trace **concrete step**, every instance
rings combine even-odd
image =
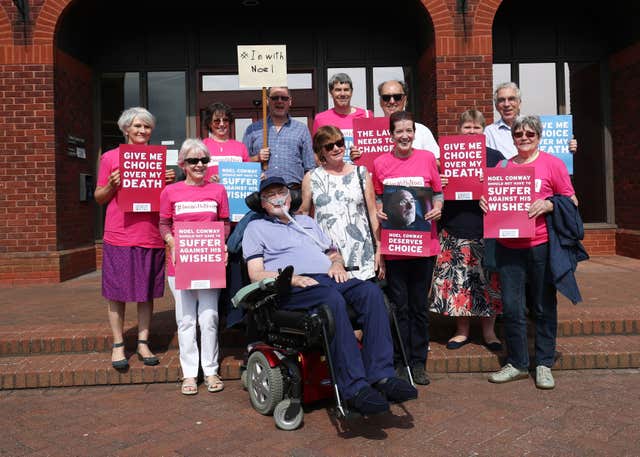
[[[55,324],[30,327],[0,327],[0,357],[18,355],[100,352],[110,352],[112,343],[111,332],[106,322],[98,324],[73,324],[65,325]],[[582,313],[569,317],[559,317],[558,336],[573,336],[636,335],[640,334],[640,316],[632,314],[633,310],[619,309],[607,316],[600,313],[589,315]],[[174,319],[156,319],[153,323],[151,333],[151,346],[154,351],[164,351],[178,348],[176,325]],[[455,326],[453,318],[431,314],[430,335],[433,340],[446,341],[454,334]],[[246,338],[243,330],[223,328],[220,333],[220,345],[224,348],[242,348],[246,346]],[[125,340],[128,348],[134,349],[137,336],[136,326],[129,326],[125,334]],[[475,324],[472,328],[472,338],[479,339],[479,326]],[[502,324],[499,319],[496,325],[497,334],[502,336]]]
[[[172,348],[157,354],[162,363],[154,367],[144,366],[134,354],[129,357],[130,369],[123,373],[114,370],[111,365],[109,352],[72,353],[62,354],[35,354],[27,356],[8,356],[0,358],[0,389],[13,389],[47,387],[179,382],[181,374],[178,351]],[[640,368],[640,335],[603,335],[601,336],[559,337],[557,347],[558,357],[554,366],[555,370],[592,369]],[[430,373],[461,372],[488,372],[497,370],[501,366],[503,354],[494,354],[479,344],[471,343],[457,350],[447,350],[442,342],[432,342],[427,368]],[[223,348],[221,352],[221,376],[225,379],[236,379],[240,377],[240,368],[243,362],[243,348]]]

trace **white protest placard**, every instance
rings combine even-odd
[[[287,68],[286,45],[237,45],[239,85],[241,87],[258,87],[287,86]]]

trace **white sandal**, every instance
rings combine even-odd
[[[224,390],[224,384],[220,377],[216,374],[205,377],[204,382],[207,387],[208,392],[214,393]]]
[[[194,395],[198,393],[198,389],[197,382],[196,378],[183,378],[182,384],[181,387],[181,393],[184,395]]]

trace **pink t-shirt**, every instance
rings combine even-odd
[[[178,222],[198,222],[215,221],[229,218],[229,206],[226,191],[221,184],[206,182],[201,186],[187,185],[185,180],[168,186],[162,192],[160,198],[160,217],[172,219],[173,223]],[[168,264],[168,276],[175,276],[175,270],[172,260]]]
[[[373,117],[373,115],[370,111],[354,107],[355,111],[347,115],[343,115],[336,112],[333,108],[317,114],[312,127],[312,134],[315,134],[319,127],[329,125],[337,127],[341,130],[345,141],[345,150],[344,161],[351,164],[350,153],[350,148],[354,145],[353,136],[353,119],[360,118]]]
[[[411,155],[406,158],[398,158],[392,152],[381,155],[374,162],[373,182],[375,193],[381,195],[384,189],[384,185],[395,185],[417,187],[430,187],[434,193],[442,192],[442,187],[435,157],[430,151],[414,149]],[[430,251],[431,255],[439,255],[440,249],[436,223],[432,220],[431,227],[431,238]],[[385,259],[392,260],[407,259],[407,257],[386,255]]]
[[[148,248],[164,248],[164,243],[158,231],[159,217],[158,212],[146,213],[123,212],[118,205],[118,191],[107,204],[103,240],[111,245],[120,246],[136,246]],[[100,159],[97,186],[103,187],[108,185],[110,174],[119,168],[119,148],[105,152]]]
[[[538,157],[532,162],[524,164],[518,164],[513,161],[513,158],[508,161],[506,168],[531,167],[535,168],[535,176],[533,201],[540,199],[545,199],[554,195],[563,195],[569,197],[575,194],[567,169],[562,160],[540,150]],[[535,221],[535,234],[533,238],[499,239],[498,242],[506,247],[514,249],[521,249],[530,248],[544,243],[548,241],[548,235],[546,223],[546,217],[544,214],[537,217]],[[498,167],[502,166],[498,163]]]
[[[319,127],[329,125],[340,128],[346,136],[353,137],[353,119],[360,118],[373,117],[373,112],[360,108],[355,107],[355,112],[345,115],[337,113],[334,108],[321,112],[315,116],[312,128],[312,134],[315,134]]]
[[[219,162],[249,162],[249,156],[246,146],[241,142],[231,139],[224,142],[217,141],[212,138],[207,138],[203,140],[203,142],[209,151],[211,157],[211,161],[208,166],[205,178],[209,182],[212,175],[218,175],[218,166]]]

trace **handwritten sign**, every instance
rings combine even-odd
[[[245,202],[245,197],[253,192],[258,190],[260,181],[261,167],[259,163],[251,162],[219,162],[219,170],[220,182],[226,189],[229,202],[230,218],[231,222],[238,222],[249,210]]]
[[[217,222],[175,222],[174,226],[175,240],[175,261],[176,289],[201,289],[226,288],[226,278],[224,258],[224,222]]]
[[[166,155],[166,146],[135,145],[126,144],[119,147],[119,166],[121,181],[121,188],[118,193],[118,205],[125,212],[155,212],[159,211],[160,194],[165,185]]]
[[[439,141],[441,152],[441,163],[443,175],[448,178],[448,183],[444,188],[444,200],[479,200],[483,187],[480,178],[483,174],[483,170],[486,165],[486,148],[485,144],[486,138],[482,133],[477,135],[466,135],[444,136],[440,137]]]
[[[535,169],[530,167],[516,168],[492,168],[486,169],[484,183],[484,193],[489,209],[484,218],[484,238],[530,238],[534,236],[535,230],[535,219],[528,217],[528,210],[533,201]]]
[[[572,115],[550,115],[546,116],[539,116],[543,127],[539,148],[543,151],[556,156],[564,162],[570,175],[573,175],[573,155],[569,150],[569,143],[572,138]]]
[[[287,66],[286,45],[237,45],[239,84],[240,87],[256,87],[287,86]]]
[[[353,120],[353,143],[362,151],[362,156],[353,161],[359,165],[364,165],[372,174],[374,170],[373,165],[374,160],[381,155],[392,150],[394,146],[389,133],[389,119],[385,117],[377,117],[373,118],[358,118]]]

